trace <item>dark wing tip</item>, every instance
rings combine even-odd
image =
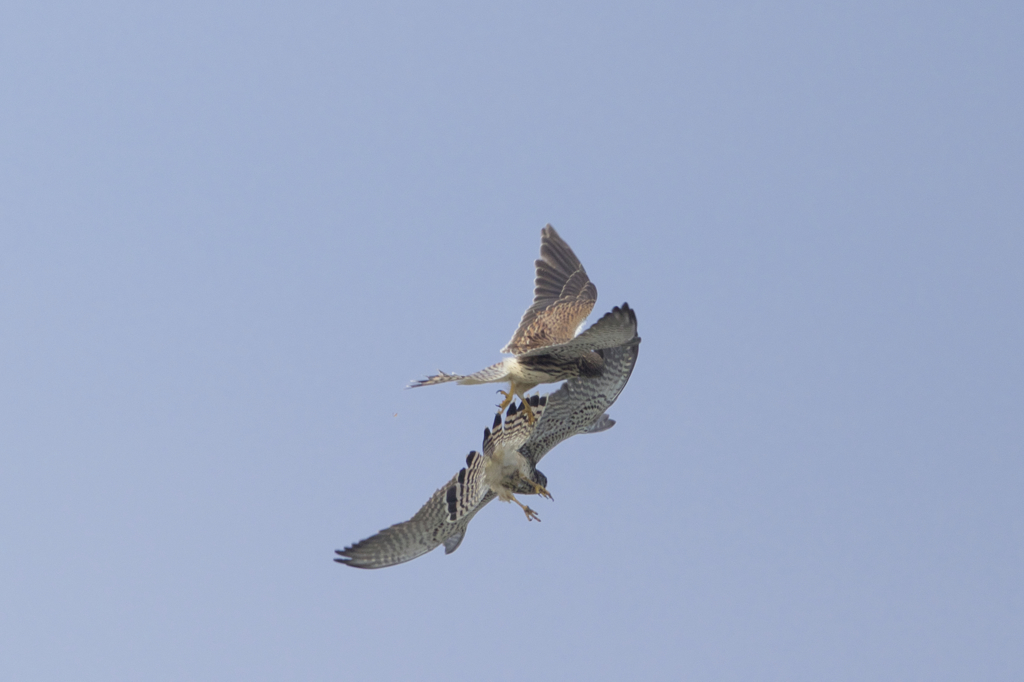
[[[628,315],[631,322],[636,323],[636,315],[634,310],[629,306],[628,302],[624,302],[621,306],[616,306],[613,310],[620,310]]]
[[[605,314],[602,318],[609,317],[618,317],[625,314],[631,325],[635,327],[637,326],[637,319],[635,311],[629,306],[628,302],[624,302],[621,306],[615,306],[610,312]]]
[[[338,556],[333,559],[336,563],[357,568],[367,568],[367,567],[357,562],[356,559],[347,553],[353,548],[349,547],[344,550],[335,550],[335,552]]]

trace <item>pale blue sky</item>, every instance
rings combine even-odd
[[[20,680],[447,679],[538,680],[1018,680],[1024,677],[1024,11],[1020,3],[660,3],[383,4],[115,3],[6,5],[0,13],[0,679]],[[555,500],[533,503],[544,523],[527,523],[518,507],[493,503],[473,522],[461,549],[381,571],[357,571],[332,563],[333,551],[410,516],[461,464],[493,417],[494,386],[402,389],[438,369],[465,373],[495,362],[531,298],[532,266],[547,221],[572,245],[599,289],[598,314],[626,300],[637,310],[643,343],[635,374],[612,411],[614,430],[568,440],[543,462]]]

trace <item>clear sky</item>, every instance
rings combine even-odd
[[[2,680],[678,680],[1024,680],[1024,4],[1006,3],[359,3],[92,3],[6,3],[0,16],[0,672]],[[496,386],[403,388],[435,370],[470,372],[497,361],[530,298],[540,228],[550,221],[573,247],[600,291],[596,316],[627,300],[637,311],[643,343],[634,377],[611,410],[615,429],[566,441],[542,462],[555,501],[529,500],[544,522],[528,524],[517,506],[494,502],[475,519],[460,550],[373,572],[335,565],[332,551],[406,518],[456,472],[493,418]]]

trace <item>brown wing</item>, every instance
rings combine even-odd
[[[550,224],[541,231],[541,258],[535,261],[536,273],[534,299],[533,304],[526,310],[516,331],[502,352],[517,354],[546,346],[564,343],[573,338],[576,330],[594,307],[597,297],[596,286],[590,281],[584,268],[567,243],[562,239]]]
[[[557,359],[568,359],[581,357],[592,351],[620,346],[632,342],[637,336],[637,322],[635,312],[625,303],[615,307],[585,331],[566,342],[522,353],[518,357],[523,358],[535,356],[550,356]]]

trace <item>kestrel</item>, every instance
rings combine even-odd
[[[535,418],[541,418],[547,403],[547,397],[531,396],[517,411],[515,403],[509,406],[503,424],[501,414],[495,416],[492,429],[485,429],[482,450],[483,479],[484,487],[490,492],[496,494],[500,501],[514,502],[522,508],[528,520],[540,520],[536,512],[515,498],[515,493],[528,494],[538,494],[549,499],[553,499],[546,487],[547,480],[543,473],[537,471],[531,462],[519,452],[520,447],[526,443],[534,430],[534,422],[530,422],[525,407],[529,405]]]
[[[498,410],[499,414],[516,396],[525,401],[525,393],[540,384],[556,382],[577,376],[593,376],[600,372],[602,357],[594,351],[620,345],[629,341],[635,333],[635,327],[613,325],[603,319],[581,334],[576,335],[576,331],[595,306],[597,291],[579,260],[551,225],[547,225],[541,232],[540,259],[535,261],[536,274],[533,304],[525,311],[518,328],[502,351],[514,356],[470,375],[447,374],[443,372],[413,383],[410,387],[419,387],[454,381],[463,384],[510,382],[509,392],[500,391],[505,397]],[[534,418],[530,405],[526,403],[527,418],[532,422]]]
[[[447,555],[455,551],[463,540],[469,522],[490,501],[496,498],[519,503],[530,520],[539,519],[534,511],[517,500],[514,495],[546,494],[547,479],[535,466],[557,444],[576,434],[602,432],[616,423],[605,412],[614,402],[629,379],[637,358],[640,338],[634,335],[629,341],[616,347],[598,350],[602,360],[600,370],[591,375],[571,378],[560,389],[545,397],[533,396],[519,407],[511,406],[502,422],[499,414],[490,430],[485,428],[483,454],[471,451],[464,467],[444,486],[440,488],[410,520],[392,526],[337,553],[335,561],[359,568],[381,568],[412,560],[443,544]],[[608,314],[630,318],[635,331],[636,318],[632,310],[624,306]],[[538,417],[535,422],[522,419],[528,405]]]

